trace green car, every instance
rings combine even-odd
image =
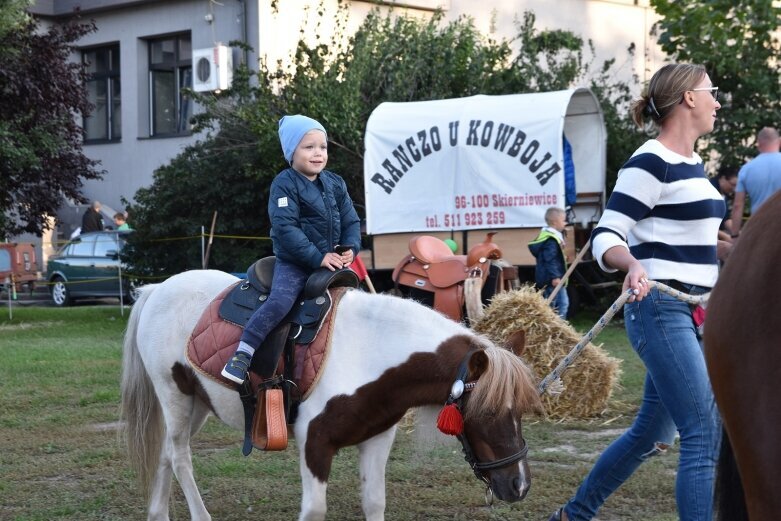
[[[138,286],[135,281],[129,279],[121,266],[119,253],[125,244],[125,237],[131,232],[111,231],[85,233],[69,241],[53,256],[49,258],[47,265],[47,279],[50,284],[52,301],[55,306],[67,306],[77,299],[84,298],[121,297],[125,303],[133,304],[138,296]]]

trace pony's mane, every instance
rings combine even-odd
[[[523,414],[531,412],[542,412],[542,404],[535,383],[535,378],[530,368],[516,355],[508,349],[498,347],[487,341],[484,345],[484,350],[489,360],[488,368],[480,377],[466,404],[464,413],[466,417],[479,418],[489,418],[494,417],[505,408],[509,408],[512,415],[520,418]]]

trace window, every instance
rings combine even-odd
[[[189,132],[189,120],[192,114],[191,100],[183,93],[183,88],[191,88],[192,82],[192,56],[190,34],[151,40],[149,42],[150,92],[151,106],[151,126],[150,131],[152,136],[184,134]]]
[[[121,98],[120,75],[120,61],[119,44],[83,50],[82,61],[85,65],[89,78],[87,82],[88,99],[93,107],[91,114],[83,119],[83,125],[85,141],[117,141],[121,139]]]
[[[112,233],[105,233],[98,237],[96,241],[94,253],[94,257],[104,257],[110,252],[115,254],[119,252],[119,247],[116,234]]]
[[[84,236],[77,239],[71,244],[67,253],[68,255],[79,256],[92,256],[95,243],[95,235],[90,235],[88,236]]]

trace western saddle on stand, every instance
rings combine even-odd
[[[410,254],[406,256],[397,264],[392,275],[395,286],[406,296],[420,300],[454,320],[460,322],[464,320],[464,310],[466,302],[465,285],[468,281],[476,284],[483,303],[489,301],[494,294],[509,289],[518,277],[517,268],[501,262],[502,251],[492,240],[496,232],[489,232],[484,241],[471,247],[467,255],[454,255],[444,241],[432,236],[422,235],[413,237],[409,243]]]

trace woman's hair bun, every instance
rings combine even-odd
[[[648,97],[645,107],[643,109],[643,114],[653,118],[653,119],[657,120],[661,119],[661,115],[657,109],[654,102],[653,97]]]

